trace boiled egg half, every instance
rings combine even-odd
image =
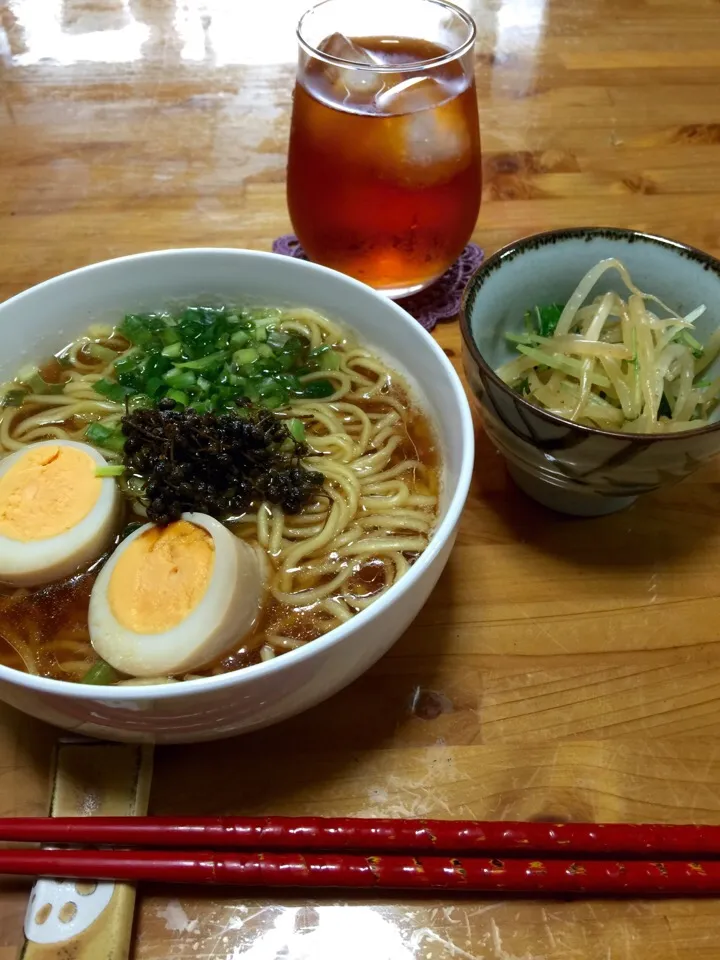
[[[108,466],[107,461],[89,445],[73,441],[52,440],[30,444],[0,461],[0,582],[17,586],[38,586],[60,579],[93,562],[110,546],[119,524],[120,496],[115,478],[96,476],[96,468]]]
[[[254,626],[261,610],[266,577],[265,562],[258,550],[233,535],[223,524],[205,514],[188,513],[166,527],[146,524],[123,541],[100,572],[92,591],[89,609],[89,629],[93,647],[100,656],[118,671],[136,677],[155,677],[186,672],[209,663],[241,640]]]

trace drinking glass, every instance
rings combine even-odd
[[[468,13],[444,0],[326,0],[307,11],[298,24],[299,62],[293,104],[288,162],[287,197],[293,228],[309,258],[355,277],[393,298],[418,292],[442,275],[461,253],[476,224],[481,198],[480,136],[473,68],[475,25]]]

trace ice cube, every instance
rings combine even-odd
[[[318,49],[332,57],[357,64],[376,65],[381,63],[380,59],[365,48],[340,32],[336,32],[324,39],[319,45]]]
[[[451,178],[471,160],[471,136],[463,110],[457,100],[451,100],[437,107],[421,110],[396,117],[393,121],[393,153],[403,167],[403,179],[418,186],[428,186],[439,183]]]
[[[378,111],[384,114],[401,115],[429,109],[440,105],[452,95],[440,81],[433,77],[425,76],[417,76],[405,79],[380,91],[376,98],[376,104]]]
[[[412,114],[405,118],[403,134],[406,152],[410,162],[427,165],[462,158],[469,148],[469,138],[467,129],[462,117],[452,117],[438,111],[428,110]]]
[[[361,45],[341,33],[337,32],[324,39],[319,46],[319,50],[331,56],[355,65],[346,67],[337,64],[329,65],[327,69],[327,76],[333,86],[335,93],[342,102],[357,101],[364,103],[372,100],[384,87],[382,75],[367,69],[368,66],[379,65],[383,62]]]

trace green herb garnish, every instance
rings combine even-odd
[[[122,403],[131,391],[126,387],[119,383],[104,378],[93,384],[93,390],[113,402]]]
[[[99,478],[108,478],[122,476],[126,469],[123,465],[102,465],[95,468],[95,476]]]
[[[99,685],[112,685],[119,679],[119,675],[112,666],[103,660],[99,660],[89,668],[80,681],[81,683]]]
[[[0,406],[5,407],[20,407],[28,395],[25,390],[19,388],[17,389],[9,389],[2,395],[2,399],[0,401]]]
[[[124,438],[120,427],[110,427],[100,423],[91,423],[87,428],[85,432],[85,439],[90,443],[96,446],[115,452],[121,452],[124,446]]]
[[[336,390],[331,381],[325,379],[303,383],[302,376],[318,371],[334,371],[340,367],[340,355],[328,345],[313,350],[305,338],[279,329],[280,311],[273,309],[248,309],[239,311],[224,307],[216,308],[198,306],[188,308],[177,314],[134,314],[126,316],[119,329],[134,347],[114,364],[114,379],[102,379],[94,386],[97,392],[116,402],[132,401],[140,393],[146,400],[146,405],[155,405],[166,396],[182,407],[189,407],[199,413],[233,411],[237,400],[246,398],[269,409],[285,406],[294,398],[324,398]]]
[[[40,373],[39,368],[34,366],[23,366],[19,372],[16,379],[26,387],[31,393],[43,395],[49,395],[62,393],[64,388],[64,383],[47,383]]]
[[[672,342],[676,342],[689,347],[694,358],[699,359],[704,355],[704,347],[697,339],[692,336],[688,329],[683,329],[672,338]]]
[[[329,380],[323,379],[319,379],[306,384],[303,393],[304,397],[315,399],[322,399],[331,395],[335,392],[335,388]]]
[[[564,308],[563,304],[552,304],[544,306],[535,306],[530,315],[532,320],[534,320],[535,328],[538,334],[544,337],[551,337],[554,333]]]
[[[289,433],[295,442],[304,444],[306,435],[304,423],[300,419],[292,418],[286,422]]]

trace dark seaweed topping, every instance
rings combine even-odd
[[[255,501],[264,500],[279,505],[288,513],[297,513],[320,489],[324,480],[323,473],[306,469],[301,460],[310,450],[288,423],[273,412],[245,400],[239,401],[236,412],[223,414],[199,414],[190,409],[177,409],[174,401],[166,398],[159,401],[157,409],[138,408],[122,418],[122,432],[126,438],[123,457],[128,470],[143,481],[139,497],[145,505],[150,521],[163,525],[179,518],[183,512],[202,512],[221,519],[245,513]]]

